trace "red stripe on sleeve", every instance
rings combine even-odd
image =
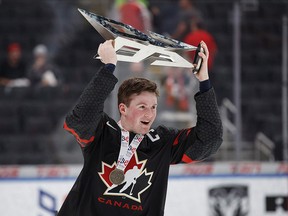
[[[175,139],[173,143],[173,146],[176,145],[180,144],[179,143],[179,137],[183,131],[181,131]]]
[[[198,162],[193,160],[192,159],[185,154],[184,154],[181,160],[185,163],[191,163]]]
[[[74,129],[68,127],[65,121],[64,123],[64,129],[68,131],[74,135],[81,147],[84,147],[93,141],[95,137],[93,135],[89,140],[85,139],[81,139]]]

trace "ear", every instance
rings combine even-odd
[[[119,108],[120,115],[125,115],[126,111],[126,105],[124,103],[120,103],[118,108]]]

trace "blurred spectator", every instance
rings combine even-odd
[[[109,0],[108,9],[107,7],[106,16],[109,18],[115,20],[119,20],[119,12],[117,2],[117,0]]]
[[[168,75],[164,78],[164,82],[166,97],[166,107],[171,108],[175,111],[181,111],[186,112],[191,109],[189,98],[190,93],[191,95],[191,84],[192,82],[189,75],[191,72],[186,69],[180,68],[176,68],[172,71],[168,71]],[[202,19],[201,13],[198,10],[194,5],[192,0],[178,0],[179,14],[177,18],[178,22],[176,25],[176,30],[171,33],[171,37],[182,42],[184,39],[191,30],[190,26],[192,25],[190,23],[193,18]],[[176,7],[171,10],[176,10]]]
[[[152,28],[150,12],[144,3],[140,1],[136,0],[126,0],[119,6],[119,10],[120,22],[130,25],[136,29],[144,33],[145,33]],[[129,64],[129,68],[128,70],[133,73],[137,73],[139,75],[137,76],[142,76],[143,73],[145,73],[145,66],[143,62],[138,62],[140,63],[131,63]]]
[[[151,12],[153,31],[165,35],[172,35],[174,32],[178,22],[179,12],[179,7],[177,1],[179,0],[166,0],[164,5],[162,0],[149,0],[149,9]]]
[[[28,80],[24,77],[26,77],[26,65],[24,61],[22,59],[22,55],[21,48],[20,44],[16,43],[12,43],[8,45],[7,52],[7,57],[2,63],[0,66],[0,85],[9,86],[25,86],[29,85],[29,84]]]
[[[59,72],[56,67],[49,62],[48,51],[47,47],[43,44],[39,44],[34,48],[33,53],[34,57],[34,61],[31,68],[28,73],[28,77],[31,83],[31,85],[38,86],[49,86],[53,87],[58,85],[61,81],[61,77]]]
[[[151,30],[151,17],[149,11],[145,5],[141,2],[136,0],[126,0],[121,6],[120,4],[119,12],[120,18],[120,22],[130,25],[140,31],[144,32],[148,30]]]
[[[208,31],[204,29],[202,20],[195,17],[190,20],[190,24],[191,32],[184,38],[184,42],[192,45],[197,46],[202,40],[206,43],[209,50],[209,56],[208,63],[209,71],[211,71],[213,66],[214,59],[217,51],[217,45],[214,38]],[[191,62],[193,60],[195,53],[196,52],[189,52],[188,54]]]
[[[174,39],[182,41],[185,37],[191,30],[191,24],[190,26],[191,19],[196,18],[199,20],[201,19],[202,21],[202,15],[198,9],[194,6],[193,0],[179,0],[180,14],[179,20],[176,29],[176,31],[171,35]]]
[[[189,107],[190,85],[190,76],[191,72],[186,70],[182,68],[174,68],[172,69],[167,71],[168,75],[165,79],[165,83],[164,83],[166,95],[166,106],[167,108],[171,108],[175,111],[189,111]]]

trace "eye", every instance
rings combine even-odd
[[[145,105],[140,105],[139,108],[141,109],[145,109],[146,108]]]
[[[157,109],[157,105],[156,105],[152,106],[153,111],[155,109]]]

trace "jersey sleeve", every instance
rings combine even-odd
[[[82,148],[93,142],[96,129],[103,115],[104,103],[106,99],[109,95],[117,82],[117,78],[112,74],[114,73],[110,71],[105,67],[101,67],[84,90],[75,106],[74,107],[71,112],[68,113],[65,119],[64,125],[64,129],[73,134]]]
[[[172,155],[171,162],[172,164],[179,163],[188,163],[202,160],[206,158],[217,151],[220,146],[222,142],[223,129],[221,120],[215,95],[213,87],[211,89],[203,93],[195,95],[196,106],[197,114],[197,122],[195,127],[186,129],[180,130],[175,133],[174,138],[172,145]]]

